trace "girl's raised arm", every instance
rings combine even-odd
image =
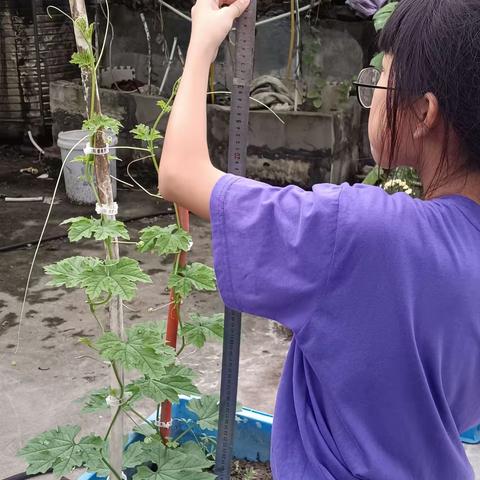
[[[217,53],[219,46],[231,29],[234,20],[242,14],[248,6],[250,0],[198,0],[192,11],[192,33],[186,59],[185,68],[170,116],[166,132],[159,171],[159,192],[166,199],[179,204],[205,219],[210,219],[209,205],[211,193],[215,184],[224,173],[212,166],[207,143],[207,119],[206,102],[209,68]]]

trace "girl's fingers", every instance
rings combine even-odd
[[[222,11],[225,11],[225,14],[229,15],[231,18],[233,20],[241,16],[250,4],[250,0],[219,0],[229,6],[222,8]]]

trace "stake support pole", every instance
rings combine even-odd
[[[122,410],[117,414],[117,407],[111,407],[111,414],[114,421],[109,437],[110,463],[113,470],[109,473],[112,480],[116,478],[116,473],[122,476],[124,440],[124,418]],[[114,204],[113,192],[110,174],[108,153],[101,155],[95,155],[95,175],[100,205],[110,205]],[[125,338],[123,316],[123,308],[121,298],[116,296],[111,299],[108,309],[109,313],[109,329],[123,339]],[[71,15],[74,21],[82,17],[88,22],[85,0],[69,0]],[[84,79],[84,88],[89,90],[90,94],[95,93],[94,112],[101,115],[101,106],[97,85],[93,88],[91,75],[82,75]],[[111,387],[116,391],[120,391],[119,379],[123,384],[124,378],[124,371],[119,365],[115,365],[118,377],[111,368]],[[90,47],[82,34],[75,27],[75,36],[78,51],[86,50]],[[95,135],[93,148],[102,149],[106,146],[104,132],[100,131]],[[118,243],[114,242],[106,252],[107,257],[113,260],[119,259],[119,250]],[[115,215],[109,215],[105,218],[115,220]],[[85,96],[88,103],[88,91]]]
[[[247,154],[250,94],[250,87],[253,76],[253,66],[255,42],[256,0],[252,0],[249,6],[242,16],[236,20],[235,60],[230,117],[228,164],[228,172],[245,177],[246,171],[246,158]],[[225,322],[222,364],[219,425],[218,430],[215,472],[219,480],[230,480],[237,399],[239,364],[241,329],[241,313],[225,307]]]

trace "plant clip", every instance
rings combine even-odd
[[[110,151],[110,149],[108,143],[105,147],[97,148],[93,147],[88,143],[83,150],[84,150],[85,155],[91,155],[89,154],[98,155],[107,155]]]
[[[118,214],[118,205],[115,201],[111,204],[106,204],[108,205],[96,203],[96,205],[95,209],[96,213],[100,215],[104,215],[113,216]]]
[[[173,424],[172,421],[164,422],[159,420],[155,420],[154,423],[157,427],[162,428],[168,429],[171,428],[172,424]]]
[[[117,397],[110,395],[108,396],[107,396],[105,400],[107,404],[109,407],[118,408],[120,405],[120,401]]]

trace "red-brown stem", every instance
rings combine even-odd
[[[170,292],[170,304],[168,314],[166,333],[166,344],[176,349],[179,323],[180,304],[175,303],[175,293],[173,289]],[[172,417],[172,407],[170,401],[164,401],[161,406],[161,425],[170,424]],[[184,230],[189,231],[189,211],[181,207],[178,207],[178,214],[181,226]],[[170,428],[166,428],[160,427],[160,433],[165,443],[170,435]],[[187,263],[187,252],[183,252],[180,256],[179,263],[179,267],[185,267]]]

